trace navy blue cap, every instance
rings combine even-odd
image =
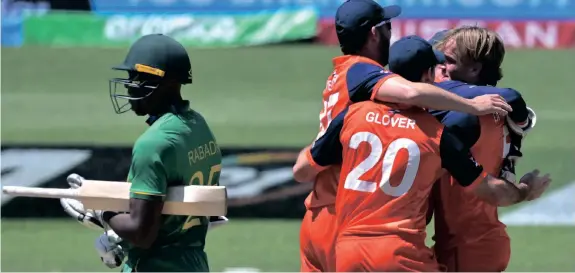
[[[429,43],[433,45],[436,45],[439,41],[443,40],[449,30],[443,30],[434,34],[431,39],[428,40]]]
[[[343,47],[362,39],[362,36],[366,36],[372,27],[396,17],[401,14],[401,9],[399,6],[395,5],[383,7],[373,0],[348,0],[341,4],[337,10],[335,18],[335,23],[338,40]]]
[[[424,72],[438,64],[445,62],[445,55],[440,51],[433,49],[433,46],[426,40],[416,35],[412,35],[401,38],[390,47],[389,64],[389,69],[393,72],[411,81],[419,82]]]

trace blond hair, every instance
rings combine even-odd
[[[463,26],[449,31],[442,40],[436,44],[436,48],[443,51],[449,42],[455,42],[454,56],[458,61],[464,64],[469,63],[478,63],[482,64],[482,68],[479,74],[479,81],[485,84],[494,85],[503,77],[501,67],[505,54],[505,49],[503,41],[499,35],[494,31],[482,27],[474,26]]]

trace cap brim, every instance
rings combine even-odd
[[[401,14],[402,10],[400,6],[396,5],[392,5],[383,7],[383,18],[384,20],[388,20],[399,16]]]
[[[434,49],[433,51],[436,58],[438,64],[442,64],[445,63],[446,59],[444,53],[438,50],[436,50]]]
[[[122,64],[112,67],[112,69],[117,70],[122,70],[126,71],[133,70],[133,68],[125,65],[126,64]]]
[[[448,30],[443,30],[438,32],[437,32],[433,35],[431,39],[428,40],[429,43],[433,45],[437,44],[440,41],[445,37]]]

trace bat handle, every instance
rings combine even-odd
[[[49,198],[57,198],[55,199],[64,198],[77,198],[78,194],[78,189],[68,189],[46,188],[32,187],[10,186],[3,186],[2,189],[3,193],[8,195],[28,197]]]

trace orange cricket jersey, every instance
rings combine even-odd
[[[425,238],[425,212],[428,204],[427,199],[433,184],[442,172],[442,167],[439,147],[443,126],[422,109],[413,108],[397,111],[384,104],[364,103],[351,106],[340,136],[343,148],[343,161],[336,205],[336,213],[341,236],[366,236],[396,234],[405,234],[423,242]]]
[[[459,244],[475,242],[491,234],[496,239],[507,236],[504,225],[498,219],[497,207],[489,204],[470,194],[463,191],[453,176],[446,175],[441,179],[445,182],[438,185],[434,192],[432,200],[435,217],[435,239],[437,249],[446,249],[454,247]],[[444,124],[449,127],[459,128],[458,137],[466,140],[467,147],[471,147],[471,152],[487,173],[495,176],[499,176],[504,158],[507,156],[511,145],[511,141],[508,130],[505,124],[505,118],[494,115],[486,115],[478,117],[463,113],[447,111],[431,111]],[[477,86],[455,81],[445,81],[437,84],[438,86],[463,97],[470,98],[486,94],[505,94],[506,90],[488,86]]]
[[[379,87],[388,79],[395,75],[386,71],[381,65],[372,59],[354,55],[344,55],[333,59],[334,70],[328,78],[323,93],[323,107],[319,115],[320,125],[319,132],[317,138],[322,136],[332,120],[351,103],[373,99]],[[305,201],[306,208],[315,208],[334,204],[338,182],[340,166],[332,166],[318,174],[314,183],[312,191]]]
[[[435,234],[436,248],[441,249],[451,248],[461,244],[472,243],[492,234],[498,238],[502,236],[507,236],[504,224],[498,220],[498,208],[481,200],[475,196],[462,190],[462,188],[453,177],[447,174],[441,179],[445,182],[439,188],[439,194],[435,199]],[[478,116],[480,127],[480,135],[476,143],[472,146],[471,151],[476,160],[483,165],[485,171],[492,176],[498,176],[501,170],[503,160],[509,151],[510,141],[503,118],[493,115]]]
[[[338,244],[348,238],[379,239],[391,238],[394,244],[386,246],[381,254],[385,256],[400,256],[416,264],[431,265],[422,268],[433,268],[433,259],[419,255],[420,251],[431,253],[425,245],[425,233],[428,198],[434,183],[441,175],[444,168],[454,174],[462,185],[469,186],[485,177],[483,169],[473,158],[463,145],[432,116],[422,109],[413,107],[403,109],[393,108],[397,105],[371,102],[359,102],[351,105],[333,120],[322,137],[315,141],[307,155],[312,165],[320,169],[338,162],[342,164],[336,200],[336,215],[338,227]],[[365,268],[387,270],[404,268],[395,263],[389,263],[385,266],[378,266],[382,261],[363,261]],[[349,259],[339,260],[340,254],[336,254],[337,262],[352,266],[355,262]],[[350,245],[336,248],[349,250]],[[407,267],[416,270],[422,270],[421,267]]]

